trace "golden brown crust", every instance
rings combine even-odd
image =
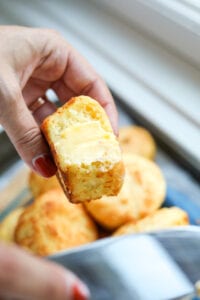
[[[62,125],[61,119],[65,113],[67,116],[67,120],[70,124],[69,127],[77,122],[82,126],[81,117],[85,123],[91,122],[91,120],[98,122],[103,130],[114,137],[111,126],[103,108],[99,105],[97,101],[85,96],[79,96],[72,99],[51,116],[47,117],[42,124],[41,128],[49,145],[56,164],[58,168],[58,173],[57,175],[60,183],[65,193],[71,202],[76,203],[97,199],[104,195],[117,195],[121,188],[123,181],[124,173],[124,169],[119,148],[116,138],[112,138],[113,144],[110,144],[109,150],[104,150],[103,146],[106,142],[108,148],[110,141],[106,136],[102,138],[104,142],[103,145],[102,140],[98,140],[98,149],[103,149],[102,151],[106,156],[102,156],[89,162],[81,161],[79,163],[75,162],[66,163],[67,159],[63,160],[62,161],[54,142],[52,140],[52,132],[58,121],[60,127],[65,129],[66,123],[64,121]],[[87,157],[89,158],[96,152],[88,149]],[[114,151],[111,145],[114,145],[116,153],[120,153],[112,156],[112,151]],[[73,114],[67,110],[73,108]],[[76,117],[74,111],[78,113]],[[57,130],[57,137],[59,134]],[[108,160],[105,158],[108,156]]]
[[[68,198],[73,199],[72,203],[81,203],[79,202],[94,200],[99,198],[99,194],[98,185],[103,185],[104,189],[104,194],[109,194],[112,196],[117,194],[121,187],[124,176],[124,163],[120,162],[115,164],[113,168],[106,173],[97,170],[96,174],[93,169],[91,172],[83,170],[78,167],[69,168],[67,174],[59,170],[58,173],[58,177],[65,193]],[[78,181],[81,185],[81,189],[76,186]],[[114,184],[110,184],[113,180],[114,176],[115,180]],[[91,192],[88,194],[88,190]],[[80,194],[82,195],[80,198]]]
[[[133,125],[134,126],[125,126],[120,128],[119,133],[119,142],[123,152],[126,153],[131,153],[135,154],[140,155],[151,160],[154,159],[156,152],[156,144],[153,137],[149,131],[142,127]]]
[[[24,209],[25,208],[20,207],[10,212],[4,219],[0,225],[0,241],[2,241],[10,243],[14,243],[14,234],[20,215],[23,213]]]
[[[189,221],[187,213],[183,210],[177,207],[172,207],[168,208],[163,208],[156,211],[152,214],[136,222],[130,222],[120,227],[113,235],[114,236],[125,235],[123,234],[137,233],[153,231],[170,228],[171,227],[188,225]]]
[[[138,219],[142,218],[148,215],[158,209],[162,204],[165,198],[166,190],[166,184],[165,179],[161,170],[158,165],[152,161],[140,156],[136,155],[132,155],[129,153],[127,153],[122,156],[127,167],[134,182],[135,189],[136,187],[140,188],[134,190],[139,193],[140,189],[140,195],[141,197],[139,201],[139,194],[133,194],[137,203],[137,211]]]
[[[128,154],[124,154],[123,156],[126,169],[126,173],[123,186],[119,194],[114,197],[103,197],[100,199],[86,203],[85,204],[88,211],[99,224],[108,229],[113,230],[130,221],[135,221],[150,214],[160,207],[164,200],[166,188],[166,184],[160,169],[155,163],[138,155]]]
[[[88,215],[81,204],[75,205],[66,200],[65,196],[61,190],[51,190],[35,199],[34,203],[25,209],[24,213],[20,217],[15,232],[15,239],[16,243],[34,253],[42,256],[52,254],[60,250],[67,249],[91,242],[98,238],[97,228],[92,220]]]
[[[34,198],[35,198],[51,189],[60,188],[60,186],[56,176],[54,176],[50,178],[45,178],[32,171],[31,171],[29,175],[28,182],[28,186]]]

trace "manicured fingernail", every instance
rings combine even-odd
[[[36,172],[38,172],[41,176],[46,177],[50,177],[54,175],[56,173],[57,169],[50,154],[46,153],[44,153],[37,156],[32,160],[32,164]]]
[[[88,300],[90,297],[90,293],[86,285],[81,282],[78,282],[80,283],[74,285],[73,288],[73,294],[72,299],[75,300]]]

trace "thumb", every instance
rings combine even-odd
[[[48,145],[46,143],[41,133],[40,129],[24,101],[21,91],[15,92],[11,92],[8,88],[6,96],[1,97],[0,114],[0,121],[14,146],[21,157],[32,169],[41,175],[45,177],[49,177],[55,174],[56,170],[56,167],[51,156]]]

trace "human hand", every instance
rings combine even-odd
[[[23,251],[15,246],[9,246],[2,244],[0,246],[0,300],[22,299],[31,300],[47,300],[51,299],[58,300],[85,300],[89,298],[89,292],[85,285],[74,275],[70,272],[52,262],[43,260],[35,257]]]
[[[46,90],[50,88],[54,90],[62,103],[66,102],[70,97],[82,94],[91,96],[97,100],[105,109],[109,117],[115,133],[117,133],[117,114],[113,99],[103,80],[102,80],[80,54],[57,33],[51,30],[43,29],[36,29],[13,26],[0,26],[0,121],[22,159],[33,169],[41,175],[45,177],[50,177],[57,171],[49,152],[49,149],[40,131],[38,124],[49,114],[55,109],[51,103],[46,100],[39,108],[35,108],[32,115],[30,111],[39,97],[44,97]]]

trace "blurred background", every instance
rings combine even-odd
[[[115,98],[120,113],[120,126],[135,123],[145,126],[155,137],[159,147],[156,159],[164,173],[168,186],[176,189],[188,197],[195,203],[200,204],[200,188],[199,184],[200,172],[200,52],[200,6],[199,1],[191,0],[121,0],[64,0],[52,1],[0,0],[0,23],[51,28],[58,30],[68,41],[82,53],[107,82]],[[0,140],[0,188],[4,189],[11,177],[15,175],[23,165],[1,127]]]

